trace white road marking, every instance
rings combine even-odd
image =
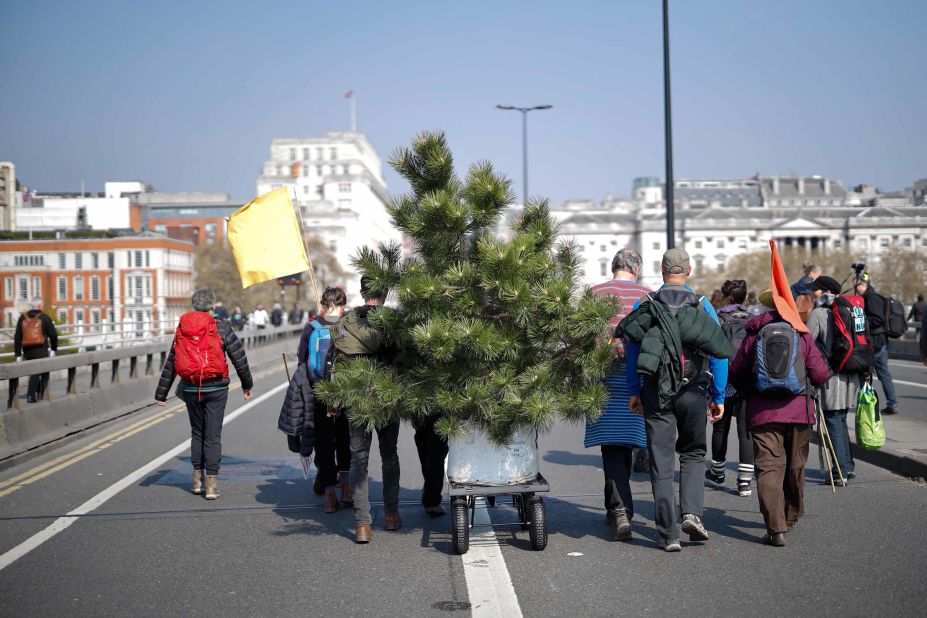
[[[927,384],[918,383],[906,381],[897,380],[893,379],[892,382],[895,384],[900,384],[908,386],[918,387],[923,388],[927,388]]]
[[[59,518],[47,527],[0,556],[0,571],[69,527],[83,516],[95,510],[122,491],[131,486],[172,459],[190,448],[190,439],[185,441],[126,476],[65,515]],[[288,386],[287,382],[283,383],[240,407],[224,417],[223,426]]]
[[[471,531],[471,540],[469,552],[462,557],[472,615],[477,618],[484,617],[493,617],[520,618],[522,614],[502,552],[495,534],[492,528],[486,528],[475,534]],[[478,500],[474,517],[476,524],[490,524],[491,520],[484,500]]]

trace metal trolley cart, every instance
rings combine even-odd
[[[540,472],[535,479],[521,483],[496,486],[477,485],[448,481],[451,510],[452,539],[455,553],[461,555],[467,553],[469,546],[470,528],[488,525],[475,523],[476,500],[483,497],[488,506],[495,506],[496,496],[511,496],[512,502],[518,513],[519,522],[512,524],[488,524],[492,527],[520,526],[528,531],[532,548],[537,551],[543,550],[547,547],[548,533],[546,510],[542,497],[536,494],[549,492],[550,487]]]

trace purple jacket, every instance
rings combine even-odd
[[[784,399],[771,399],[749,393],[746,400],[747,425],[752,429],[769,423],[814,424],[815,416],[812,400],[802,395]],[[731,364],[731,374],[737,387],[748,394],[754,381],[753,369],[755,356],[756,339],[759,331],[769,323],[782,320],[777,312],[771,311],[751,318],[746,325],[747,334],[739,350]],[[827,365],[809,333],[800,333],[799,348],[804,357],[808,380],[813,386],[821,386],[830,375]]]

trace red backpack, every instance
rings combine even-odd
[[[874,352],[871,342],[870,331],[865,313],[865,302],[861,296],[839,296],[834,299],[832,307],[835,329],[832,346],[829,356],[830,365],[836,373],[855,374],[871,372],[874,362]]]
[[[183,315],[176,331],[174,343],[174,361],[176,374],[186,382],[201,385],[203,381],[218,378],[228,378],[229,373],[221,338],[218,333],[216,319],[207,312],[195,311]]]

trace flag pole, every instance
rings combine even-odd
[[[309,248],[308,239],[304,228],[304,224],[301,211],[298,207],[298,198],[296,195],[295,185],[291,199],[292,203],[295,212],[309,267],[310,283],[312,287],[316,301],[316,307],[317,311],[321,311],[321,300],[315,275],[313,265]]]
[[[356,113],[356,95],[352,90],[352,94],[350,98],[351,108],[351,128],[352,132],[357,132]]]

